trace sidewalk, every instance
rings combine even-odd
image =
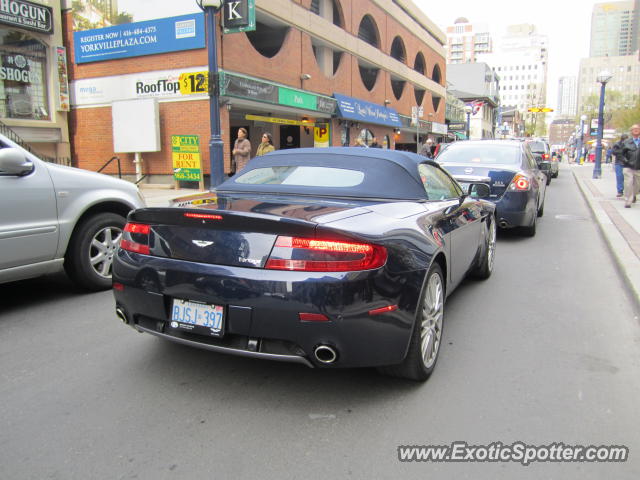
[[[616,197],[616,182],[613,164],[602,164],[602,175],[600,179],[592,179],[594,163],[587,163],[583,165],[570,165],[564,168],[571,170],[583,195],[592,211],[608,244],[628,286],[636,301],[636,306],[640,306],[640,199],[628,209],[624,208],[624,200]]]
[[[205,192],[201,192],[197,189],[177,189],[148,186],[143,186],[140,190],[148,207],[163,207],[168,206],[171,199],[188,195],[196,195]]]

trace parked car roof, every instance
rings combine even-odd
[[[412,200],[425,198],[425,190],[418,173],[417,164],[429,161],[424,157],[414,153],[372,148],[338,147],[327,148],[306,148],[277,151],[252,159],[244,170],[219,185],[217,191],[261,192],[348,197]],[[273,167],[297,167],[302,167],[294,173],[273,170]],[[327,178],[336,180],[323,183],[320,179]],[[295,180],[304,178],[309,179],[314,174],[313,181]],[[349,177],[354,180],[349,182],[345,177]]]

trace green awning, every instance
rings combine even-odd
[[[459,139],[462,140],[466,140],[467,138],[465,134],[461,132],[455,131],[451,132]]]

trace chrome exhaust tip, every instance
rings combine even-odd
[[[507,221],[505,220],[500,220],[498,225],[502,228],[507,228],[509,225]]]
[[[337,359],[337,351],[333,347],[326,345],[320,345],[315,348],[314,353],[316,360],[324,364],[330,364],[334,363]]]
[[[129,323],[129,321],[123,309],[119,307],[117,307],[116,310],[116,315],[123,323],[128,325]]]

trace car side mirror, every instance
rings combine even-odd
[[[34,163],[27,159],[24,153],[20,149],[14,148],[2,148],[0,151],[0,175],[24,176],[32,172],[34,168]]]
[[[471,183],[468,188],[468,195],[474,198],[486,198],[490,197],[491,190],[489,185],[485,183]]]

